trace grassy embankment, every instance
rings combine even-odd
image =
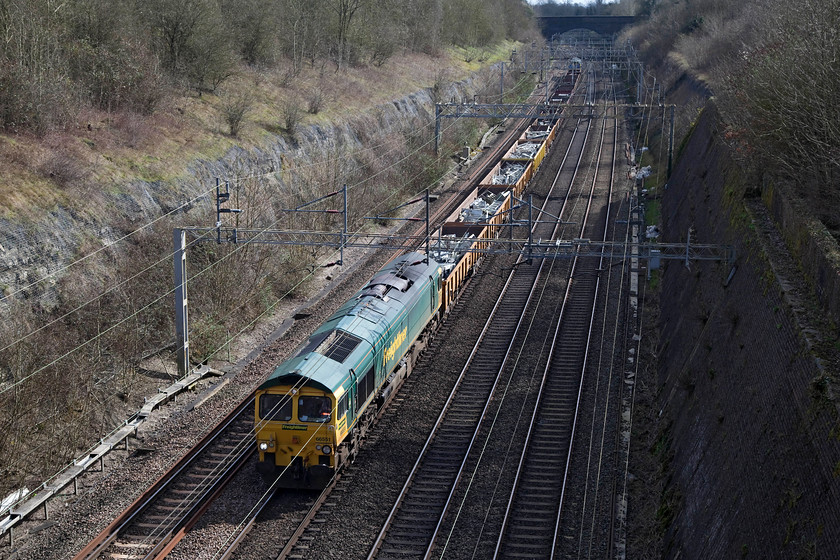
[[[86,204],[99,190],[118,192],[124,182],[136,179],[165,182],[178,177],[196,159],[215,160],[233,146],[258,147],[277,134],[289,133],[283,129],[283,114],[291,104],[300,109],[299,125],[340,120],[432,85],[443,76],[450,82],[465,78],[485,65],[508,58],[516,43],[505,42],[491,49],[475,50],[452,48],[438,57],[416,54],[394,57],[381,67],[370,66],[335,72],[331,62],[305,68],[298,76],[290,77],[279,71],[262,71],[246,67],[220,87],[216,94],[172,93],[154,114],[148,116],[90,110],[79,116],[74,128],[51,132],[42,137],[29,134],[0,135],[0,161],[3,165],[5,187],[0,193],[0,207],[5,218],[34,218],[58,205],[69,205],[82,212],[92,211]],[[250,107],[238,136],[232,137],[221,113],[226,100],[247,95]],[[324,96],[318,114],[307,113],[310,98],[318,91]]]

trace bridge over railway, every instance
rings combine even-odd
[[[620,31],[625,27],[636,23],[640,18],[633,16],[547,16],[536,18],[540,30],[545,38],[549,39],[555,35],[576,29],[587,29],[603,35],[612,35]]]

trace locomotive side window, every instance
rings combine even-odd
[[[327,422],[331,419],[331,402],[328,397],[314,396],[305,396],[298,399],[298,417],[301,422],[318,422],[320,423]]]
[[[348,409],[348,401],[349,393],[345,393],[341,398],[338,403],[336,413],[336,418],[341,419],[346,413]]]
[[[259,399],[259,415],[261,419],[273,421],[289,421],[292,417],[292,400],[289,396],[273,394],[262,394]]]

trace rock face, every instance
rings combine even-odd
[[[668,558],[826,558],[840,555],[840,478],[836,475],[840,459],[840,443],[836,437],[837,409],[830,397],[822,368],[797,323],[805,308],[795,287],[800,285],[795,264],[784,264],[782,243],[774,241],[772,225],[760,200],[743,200],[738,173],[717,133],[714,105],[705,109],[684,149],[662,201],[664,242],[684,242],[691,227],[693,242],[735,244],[738,254],[737,272],[725,287],[730,267],[716,263],[693,262],[689,270],[679,261],[669,261],[663,274],[661,299],[660,390],[663,432],[670,446],[667,456],[668,480],[660,512],[672,519],[665,536],[665,551]]]
[[[349,155],[380,144],[383,138],[415,132],[434,122],[434,102],[430,90],[422,90],[340,122],[299,127],[293,139],[278,134],[260,148],[248,150],[239,147],[233,148],[222,158],[212,161],[196,161],[174,182],[136,180],[123,185],[94,187],[105,193],[109,214],[124,227],[127,222],[142,225],[171,212],[183,215],[215,209],[215,193],[211,191],[216,179],[272,174],[291,164],[302,167],[323,157],[324,151],[340,147]],[[115,241],[124,235],[113,222],[92,223],[69,208],[59,205],[34,224],[0,218],[0,293],[26,299],[37,298],[48,308],[54,297],[50,290],[57,278],[31,285],[59,270],[80,256],[80,249],[85,239],[92,240],[94,248]],[[442,98],[472,98],[477,80],[468,79],[451,85]],[[185,218],[184,223],[196,222]]]

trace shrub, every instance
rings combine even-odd
[[[88,177],[88,172],[83,161],[68,149],[59,147],[51,152],[42,162],[39,166],[39,172],[45,177],[50,179],[60,186],[66,188],[77,184],[84,181]]]
[[[53,126],[63,126],[72,120],[77,108],[73,103],[76,96],[73,83],[56,68],[43,68],[34,70],[13,62],[0,60],[0,127],[6,130],[30,129],[43,134]]]
[[[444,97],[451,86],[451,82],[448,77],[448,72],[444,69],[439,69],[435,75],[435,80],[430,89],[430,93],[433,103],[441,103],[445,101]]]
[[[251,110],[253,106],[253,98],[247,93],[228,95],[224,96],[219,109],[229,129],[229,132],[232,137],[237,137],[247,115]]]
[[[836,32],[839,21],[836,8],[832,0],[817,0],[807,3],[787,3],[779,0],[762,21],[761,42],[751,48],[744,48],[731,64],[721,69],[718,75],[722,111],[734,133],[738,133],[753,160],[757,157],[775,170],[798,178],[800,184],[812,183],[820,186],[810,195],[819,197],[821,207],[832,207],[837,199],[836,179],[840,174],[840,129],[837,125],[837,90],[836,53],[840,47],[840,39]]]
[[[283,106],[281,115],[282,121],[281,125],[286,132],[292,137],[294,137],[296,132],[297,127],[302,118],[300,105],[294,100],[288,100]]]
[[[312,114],[317,114],[323,106],[325,99],[325,94],[321,86],[316,86],[310,89],[308,99],[307,111]]]

